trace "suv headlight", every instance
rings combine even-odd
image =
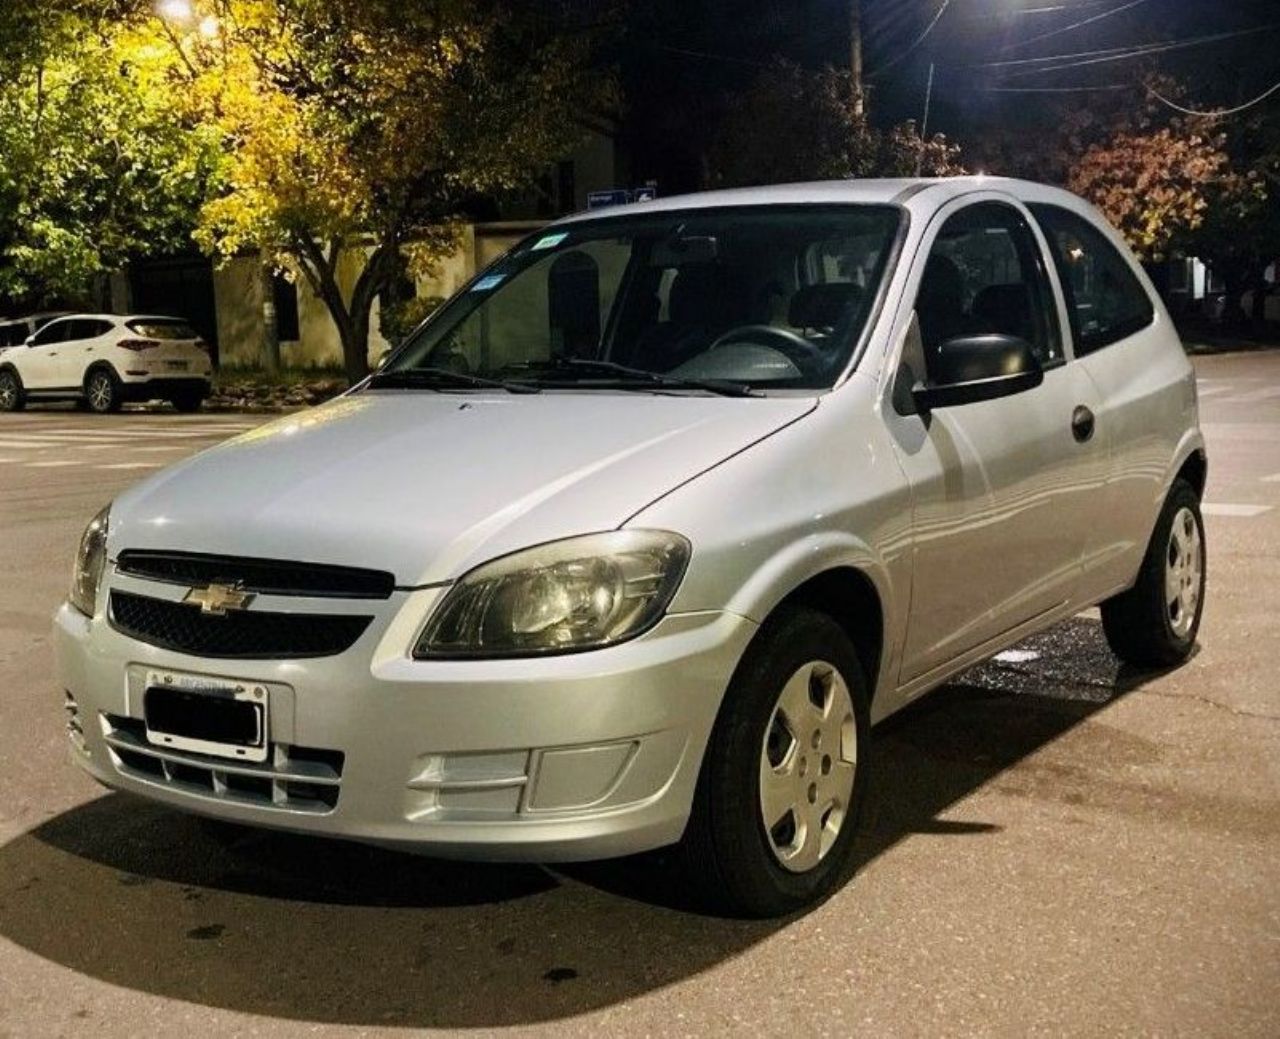
[[[433,613],[413,652],[416,658],[503,657],[545,655],[609,646],[641,634],[657,622],[669,604],[684,573],[690,553],[689,542],[677,534],[662,531],[624,530],[572,538],[535,547],[484,564],[460,578]]]
[[[94,615],[98,588],[107,562],[107,536],[110,505],[98,512],[85,530],[78,547],[69,599],[70,603],[81,612],[90,617]]]

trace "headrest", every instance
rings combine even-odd
[[[801,287],[791,298],[788,313],[788,323],[795,328],[824,329],[834,329],[846,314],[860,301],[862,293],[859,287],[851,283],[836,282]]]

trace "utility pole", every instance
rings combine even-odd
[[[932,61],[929,66],[927,83],[924,102],[923,116],[920,131],[921,144],[914,175],[918,178],[921,174],[924,155],[927,143],[928,124],[935,69],[935,65]]]
[[[865,115],[865,103],[863,79],[862,31],[861,26],[861,0],[850,0],[849,21],[850,43],[850,68],[853,92],[854,116],[860,119]]]

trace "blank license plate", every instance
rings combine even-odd
[[[188,369],[188,361],[166,361],[165,365],[168,370],[177,370],[184,371]]]
[[[249,761],[264,761],[267,757],[265,693],[261,688],[206,686],[173,687],[161,685],[147,687],[143,701],[147,738],[154,745]]]

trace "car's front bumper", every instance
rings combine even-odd
[[[539,659],[475,661],[414,661],[400,642],[420,621],[424,593],[397,595],[386,617],[339,657],[285,661],[203,660],[140,643],[115,631],[101,614],[92,621],[65,605],[55,617],[55,648],[59,677],[73,717],[72,758],[104,784],[192,811],[245,823],[422,849],[432,854],[489,859],[560,861],[612,857],[678,841],[688,817],[702,754],[730,675],[756,628],[752,622],[728,613],[673,614],[640,639],[605,650]],[[260,767],[148,745],[141,721],[146,672],[159,670],[223,678],[262,687],[267,698],[271,757]]]

